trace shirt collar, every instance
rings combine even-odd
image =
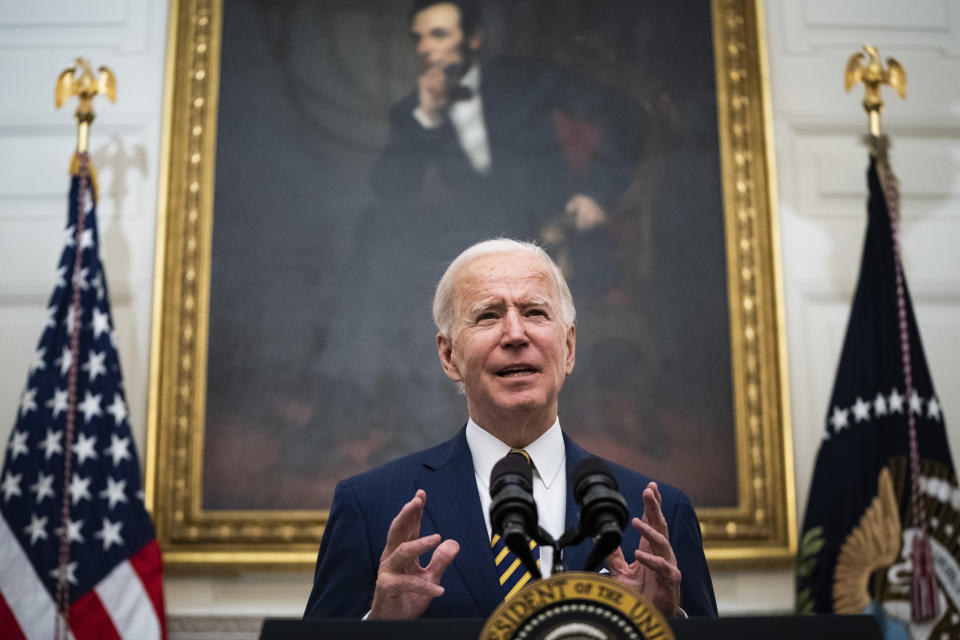
[[[552,426],[536,440],[524,449],[530,456],[535,469],[534,478],[538,476],[548,490],[558,476],[565,458],[565,447],[558,417]],[[466,437],[473,461],[476,474],[481,484],[485,489],[489,489],[490,474],[495,464],[508,453],[511,447],[488,432],[478,425],[470,417],[466,427]]]
[[[473,63],[460,79],[458,84],[464,87],[471,89],[474,93],[474,96],[479,91],[480,83],[480,68],[478,63]]]

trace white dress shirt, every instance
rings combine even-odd
[[[483,106],[480,91],[480,67],[474,63],[461,78],[459,84],[464,87],[470,89],[471,97],[453,101],[447,110],[447,115],[457,135],[460,145],[475,171],[482,174],[490,173],[491,156],[488,138],[483,115]],[[414,118],[425,128],[432,129],[441,126],[445,120],[431,120],[418,106],[413,113]]]
[[[555,539],[560,537],[565,531],[566,489],[565,447],[558,418],[551,427],[535,441],[524,448],[532,461],[533,493],[538,511],[539,524]],[[489,538],[492,534],[489,511],[491,503],[489,488],[490,474],[495,464],[508,453],[511,447],[477,425],[471,417],[466,425],[466,437],[473,461],[478,491]],[[541,545],[541,571],[545,578],[551,574],[553,550]]]

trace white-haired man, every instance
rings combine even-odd
[[[306,617],[368,616],[372,619],[406,619],[418,617],[484,617],[523,583],[512,584],[497,564],[503,556],[491,547],[489,479],[492,466],[512,449],[523,449],[531,460],[540,525],[557,538],[578,516],[567,474],[588,454],[562,433],[558,417],[558,394],[575,361],[575,312],[571,294],[558,267],[539,246],[499,238],[471,246],[449,265],[437,288],[433,307],[439,357],[444,371],[465,393],[469,421],[452,440],[339,483],[319,553],[314,586],[305,612]],[[604,570],[645,593],[664,614],[716,615],[716,605],[697,520],[689,499],[681,491],[616,465],[610,467],[634,517],[620,547],[607,557]],[[566,566],[580,569],[592,543],[588,541],[563,551]],[[540,548],[542,569],[549,570],[551,549]]]

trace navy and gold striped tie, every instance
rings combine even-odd
[[[500,584],[505,600],[509,599],[529,582],[532,576],[515,554],[507,548],[504,541],[499,534],[493,534],[491,541],[491,547]],[[529,544],[534,559],[538,567],[540,566],[540,549],[536,542],[531,540]],[[532,467],[532,462],[528,453],[521,449],[511,449],[509,453],[519,453],[523,456]]]
[[[494,534],[491,541],[491,546],[493,553],[501,588],[504,594],[504,599],[507,600],[528,583],[532,576],[522,564],[520,559],[511,551],[507,547],[499,534]],[[535,541],[531,540],[529,544],[538,567],[540,566],[540,552],[539,547]]]

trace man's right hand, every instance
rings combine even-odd
[[[417,490],[415,495],[401,510],[391,523],[387,536],[386,546],[381,557],[371,610],[368,619],[412,619],[420,616],[433,599],[443,594],[445,590],[439,584],[443,574],[459,551],[459,544],[451,538],[442,542],[439,534],[420,537],[420,524],[427,496],[423,490]],[[426,567],[420,566],[419,555],[434,550],[429,563]]]
[[[443,69],[438,66],[431,66],[424,70],[418,78],[418,88],[419,108],[421,112],[430,122],[438,123],[444,118],[444,111],[447,107],[449,102],[449,90],[447,77]]]

